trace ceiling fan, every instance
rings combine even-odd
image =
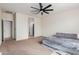
[[[36,15],[37,14],[41,13],[42,16],[43,14],[44,13],[49,14],[48,10],[49,11],[53,11],[53,9],[47,9],[52,6],[51,4],[47,5],[49,6],[43,7],[42,3],[39,3],[39,8],[34,7],[30,7],[36,10],[34,11]]]

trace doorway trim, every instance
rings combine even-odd
[[[31,17],[28,18],[28,36],[30,38],[30,36],[35,37],[35,18]],[[32,28],[31,27],[30,25],[32,24]],[[33,23],[33,24],[32,23]],[[32,30],[31,30],[32,29]],[[31,32],[30,32],[31,31]],[[31,33],[31,34],[30,34]]]
[[[1,22],[2,34],[2,43],[4,40],[4,21],[10,22],[10,27],[11,31],[10,32],[11,36],[10,36],[12,39],[12,25],[13,21],[3,20],[3,18]]]
[[[3,20],[2,18],[1,22],[2,34],[2,43],[4,40],[4,34],[3,27],[4,29],[3,25],[4,27]]]

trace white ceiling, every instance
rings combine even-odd
[[[39,8],[39,4],[37,3],[0,3],[0,8],[5,11],[5,10],[8,11],[16,12],[25,13],[31,15],[38,16],[42,16],[39,14],[33,14],[31,11],[35,10],[31,8],[31,6]],[[56,12],[54,13],[64,11],[69,9],[78,8],[79,8],[79,3],[43,3],[43,5],[44,7],[50,4],[52,4],[52,7],[50,7],[54,9],[54,11],[50,11],[49,13],[51,13]],[[45,13],[44,15],[46,15]]]

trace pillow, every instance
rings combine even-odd
[[[56,33],[56,35],[53,35],[60,38],[66,38],[73,39],[77,39],[77,34],[65,33]]]

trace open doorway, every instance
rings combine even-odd
[[[12,27],[13,21],[3,20],[2,21],[2,41],[9,40],[13,39],[12,34],[13,36],[12,32],[13,34],[12,30]]]
[[[28,20],[29,32],[29,38],[33,38],[35,34],[34,28],[35,30],[35,25],[34,18],[31,18],[31,16]]]

